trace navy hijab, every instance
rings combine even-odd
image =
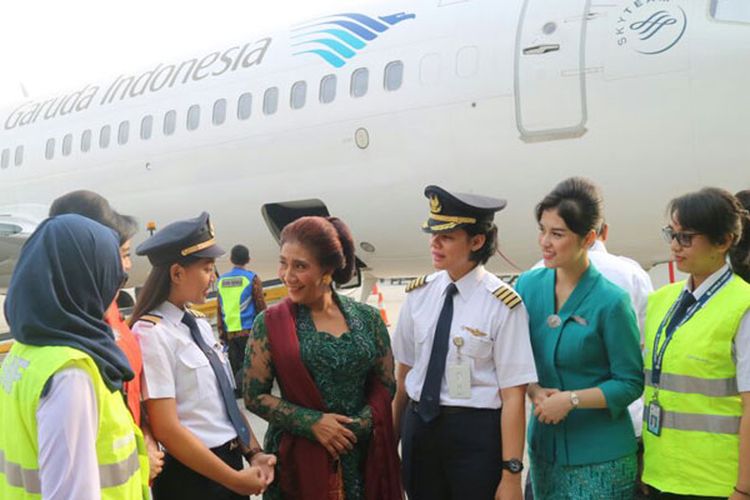
[[[124,278],[117,237],[113,231],[98,223],[81,216],[69,214],[47,219],[41,224],[24,245],[10,283],[5,303],[5,316],[14,338],[24,344],[36,346],[66,346],[85,352],[94,360],[104,381],[110,390],[120,390],[124,380],[132,380],[134,374],[122,350],[116,345],[113,333],[104,320],[105,312],[112,302]]]

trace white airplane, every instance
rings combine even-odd
[[[503,253],[521,269],[538,260],[533,206],[559,181],[574,174],[590,177],[603,187],[612,236],[610,248],[649,266],[668,260],[668,248],[659,234],[670,198],[709,184],[735,191],[750,186],[750,127],[750,10],[745,0],[564,0],[410,0],[343,6],[328,16],[306,20],[269,35],[253,35],[217,50],[135,71],[49,99],[30,100],[0,112],[0,286],[6,286],[21,244],[43,219],[53,198],[74,189],[91,189],[107,197],[118,211],[136,216],[143,225],[135,244],[148,237],[145,225],[151,220],[158,226],[209,210],[221,245],[248,244],[261,277],[274,277],[278,249],[275,237],[286,222],[304,214],[336,214],[350,225],[357,241],[358,255],[366,278],[417,274],[430,269],[427,239],[420,229],[429,205],[421,193],[426,184],[507,198],[509,206],[497,216]],[[498,272],[514,272],[510,263],[496,257],[489,268]],[[141,282],[149,266],[137,260],[132,281]]]

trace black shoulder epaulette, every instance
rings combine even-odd
[[[408,293],[424,286],[427,284],[427,275],[423,275],[413,280],[407,285],[405,289],[406,293]]]
[[[506,284],[503,284],[492,292],[493,295],[504,303],[509,309],[513,309],[521,303],[522,299],[512,287]]]
[[[205,314],[198,310],[190,308],[187,308],[187,310],[190,314],[196,318],[207,318],[206,314]]]
[[[162,319],[162,317],[156,314],[149,314],[147,315],[141,316],[138,321],[142,321],[150,323],[154,325],[155,325],[159,324]]]

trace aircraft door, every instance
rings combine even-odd
[[[580,136],[585,133],[586,116],[585,51],[586,21],[589,9],[589,0],[525,0],[521,13],[516,38],[515,61],[515,88],[516,122],[522,139],[527,141],[546,140]]]

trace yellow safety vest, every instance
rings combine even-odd
[[[96,448],[101,488],[101,498],[105,500],[139,500],[148,498],[148,456],[141,431],[135,424],[119,391],[110,391],[105,384],[93,360],[86,354],[70,347],[34,347],[15,342],[0,368],[0,499],[41,499],[41,488],[38,458],[39,451],[36,412],[42,392],[48,379],[61,369],[74,367],[85,370],[91,377],[98,406],[98,418],[99,426],[96,439]]]
[[[685,286],[684,282],[666,286],[649,296],[645,328],[645,408],[643,438],[645,447],[643,481],[664,492],[687,495],[729,497],[737,480],[739,455],[739,429],[742,405],[736,382],[736,367],[733,355],[733,342],[743,316],[750,308],[750,286],[735,275],[691,318],[675,331],[664,355],[657,401],[662,408],[660,437],[647,431],[648,405],[654,398],[655,389],[651,380],[652,357],[657,329]],[[662,334],[659,348],[667,336]]]

